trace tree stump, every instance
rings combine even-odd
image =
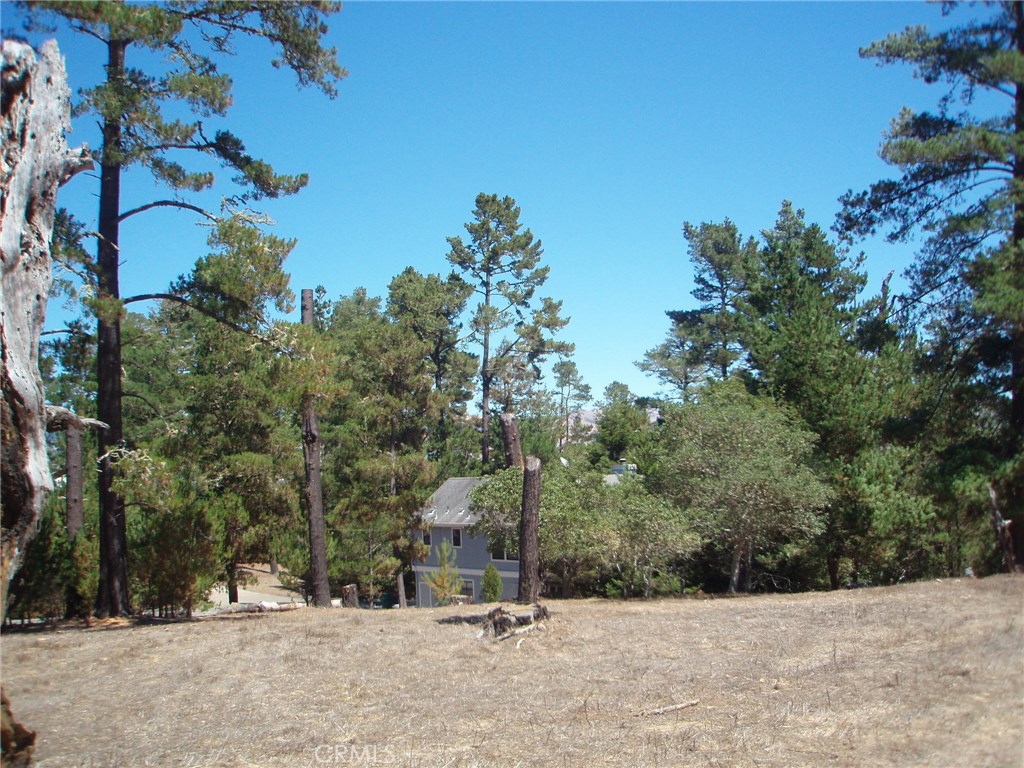
[[[341,592],[341,601],[342,607],[359,608],[359,601],[358,588],[356,584],[350,584],[342,587]]]
[[[540,621],[550,617],[548,609],[540,604],[535,604],[528,611],[512,612],[504,606],[499,606],[489,611],[483,624],[482,635],[503,639],[522,633],[529,627],[536,627]]]

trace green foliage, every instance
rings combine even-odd
[[[37,533],[26,552],[22,564],[11,584],[9,591],[12,601],[7,613],[9,617],[60,619],[64,618],[69,588],[74,588],[75,576],[72,555],[72,545],[68,542],[62,513],[63,499],[58,495],[53,493],[49,498],[40,521]]]
[[[681,508],[667,499],[650,493],[639,479],[626,476],[619,485],[611,487],[605,496],[609,514],[608,527],[612,535],[606,556],[608,570],[612,574],[608,594],[626,599],[637,597],[648,598],[661,595],[678,594],[683,586],[680,578],[670,570],[676,563],[686,560],[698,550],[701,542],[690,520]]]
[[[990,421],[997,425],[998,436],[989,450],[973,453],[980,460],[975,469],[999,485],[1005,516],[1012,521],[1017,568],[1024,566],[1024,478],[1019,457],[1024,446],[1024,167],[1020,160],[1024,116],[1018,104],[1024,91],[1024,56],[1020,44],[1024,21],[1018,3],[1004,2],[977,6],[976,16],[935,34],[922,27],[909,27],[861,50],[861,55],[884,64],[908,64],[927,84],[941,84],[944,90],[933,111],[917,112],[906,107],[893,119],[879,154],[898,174],[845,196],[836,227],[851,239],[883,232],[890,241],[903,242],[921,234],[924,242],[908,275],[912,293],[903,299],[903,310],[924,319],[926,363],[942,380],[930,417],[949,423],[960,422],[958,411],[965,406],[973,412],[973,424],[959,435],[940,428],[931,431],[955,461],[946,472],[953,472]],[[943,15],[953,14],[958,4],[943,4]],[[950,500],[953,506],[969,504],[969,499]]]
[[[606,468],[610,464],[625,461],[633,461],[633,451],[644,443],[649,435],[651,424],[647,408],[640,406],[628,388],[618,382],[614,382],[606,388],[605,397],[597,422],[598,429],[595,442],[592,447],[592,462]]]
[[[582,461],[567,468],[558,465],[545,468],[541,494],[540,525],[540,564],[550,589],[566,597],[594,592],[603,579],[614,583],[612,590],[622,597],[649,596],[678,592],[679,580],[673,571],[677,563],[686,560],[698,547],[698,539],[690,522],[675,505],[648,492],[637,478],[616,487],[605,484],[602,474],[589,469]],[[494,474],[472,491],[473,509],[482,516],[474,529],[474,536],[483,533],[494,546],[510,551],[518,551],[518,532],[522,495],[523,472],[515,467]]]
[[[737,381],[727,381],[705,388],[698,403],[668,410],[660,435],[664,458],[657,477],[652,478],[653,488],[689,511],[694,526],[704,538],[728,542],[733,557],[730,588],[734,591],[744,586],[744,563],[761,550],[786,540],[812,538],[824,529],[821,512],[830,499],[830,491],[809,465],[814,445],[814,435],[802,428],[793,415],[769,399],[751,395]]]
[[[503,583],[499,572],[493,563],[488,563],[482,578],[482,597],[484,602],[489,603],[498,602],[501,598],[503,591]]]
[[[202,498],[193,478],[180,468],[174,469],[140,451],[124,453],[117,464],[118,476],[115,486],[131,511],[127,516],[130,559],[131,586],[139,606],[164,615],[175,615],[179,610],[189,615],[208,595],[218,577],[219,527],[227,527],[233,518],[237,526],[241,510],[238,499],[230,496]]]
[[[498,390],[501,410],[517,413],[517,403],[529,396],[540,375],[540,365],[551,353],[568,353],[572,347],[553,338],[569,322],[560,316],[561,302],[542,297],[539,309],[532,304],[535,293],[546,281],[550,268],[539,264],[543,249],[529,229],[523,229],[519,221],[520,209],[512,198],[480,193],[477,197],[472,222],[465,224],[471,241],[468,245],[459,237],[449,237],[449,262],[468,277],[467,281],[482,298],[473,310],[471,329],[481,346],[480,369],[483,414],[482,459],[485,466],[490,463],[490,434],[489,429],[492,389]]]
[[[456,554],[449,541],[445,538],[435,550],[439,564],[438,570],[425,574],[424,581],[433,592],[435,600],[441,605],[448,605],[454,597],[462,593],[463,580],[455,563]]]

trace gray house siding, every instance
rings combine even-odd
[[[518,560],[496,560],[491,557],[486,536],[471,536],[468,529],[479,519],[469,508],[468,493],[482,481],[478,478],[451,478],[432,497],[420,515],[429,529],[416,533],[422,542],[425,535],[429,536],[429,556],[421,563],[412,565],[416,578],[416,604],[420,607],[432,607],[436,605],[433,593],[425,580],[425,575],[439,568],[438,549],[443,540],[452,544],[456,565],[464,582],[464,594],[474,602],[482,602],[482,578],[487,565],[493,563],[501,575],[503,588],[501,600],[514,600],[518,594]],[[460,539],[460,546],[455,546],[456,530]]]

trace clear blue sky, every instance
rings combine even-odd
[[[513,196],[522,208],[521,220],[542,242],[551,275],[541,294],[560,298],[571,321],[562,337],[576,344],[576,362],[597,395],[613,380],[624,381],[636,394],[654,394],[659,385],[633,366],[669,330],[665,310],[691,307],[692,271],[681,229],[684,223],[732,219],[746,236],[770,227],[784,198],[807,211],[808,220],[830,228],[843,191],[862,188],[889,172],[876,153],[884,129],[902,106],[930,108],[942,92],[913,79],[908,68],[878,66],[858,56],[858,48],[910,24],[946,26],[938,6],[921,3],[662,3],[350,3],[331,22],[329,40],[350,72],[333,102],[314,90],[298,91],[290,72],[269,67],[269,50],[248,44],[222,68],[235,77],[235,101],[226,125],[280,172],[309,172],[311,184],[295,198],[261,205],[277,221],[276,233],[300,240],[287,265],[294,290],[323,284],[333,298],[364,286],[371,295],[384,296],[390,279],[410,264],[423,273],[448,273],[446,236],[463,234],[478,192]],[[190,214],[162,209],[124,223],[122,294],[159,291],[206,252],[204,232]],[[96,82],[105,56],[96,40],[58,30],[73,89]],[[873,289],[889,270],[905,268],[911,250],[874,242],[863,245]],[[96,180],[80,175],[63,190],[61,202],[94,223]],[[124,209],[166,196],[137,168],[126,178]],[[96,127],[80,120],[69,142],[99,144]],[[3,3],[3,28],[19,26],[19,10]],[[129,64],[142,62],[142,53],[129,51]],[[214,207],[224,189],[204,199]]]

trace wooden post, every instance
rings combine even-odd
[[[523,470],[524,466],[520,437],[516,418],[513,413],[502,413],[499,418],[504,444],[506,463],[508,467],[518,467]]]
[[[313,606],[331,608],[326,549],[326,528],[323,504],[321,471],[322,445],[316,411],[312,393],[304,397],[302,420],[302,436],[306,478],[305,495],[309,532],[311,582],[310,587]],[[304,288],[301,292],[301,309],[302,325],[314,326],[314,311],[313,290]]]
[[[530,455],[525,462],[520,530],[519,584],[518,601],[522,603],[532,603],[537,601],[540,586],[539,537],[539,516],[541,485],[541,460]]]

